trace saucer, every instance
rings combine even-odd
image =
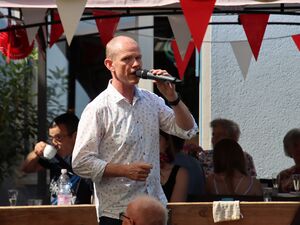
[[[293,195],[300,196],[300,191],[295,192],[297,191],[295,191],[291,191],[293,192],[288,192]]]

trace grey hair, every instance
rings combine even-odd
[[[292,158],[292,156],[290,150],[291,150],[290,148],[295,145],[299,140],[300,142],[300,130],[299,128],[296,128],[289,130],[284,137],[283,142],[284,151],[285,155]]]
[[[141,218],[143,218],[144,223],[142,224],[155,225],[167,225],[168,217],[168,211],[164,205],[159,201],[155,198],[147,195],[142,195],[137,197],[128,204],[129,205],[127,206],[131,206],[131,210],[134,210],[136,214],[137,212]],[[128,207],[127,208],[126,212],[127,210],[128,212]]]
[[[228,136],[228,138],[230,138],[236,141],[238,141],[240,136],[240,130],[239,125],[235,122],[231,120],[227,119],[219,118],[212,120],[210,124],[211,128],[216,128],[214,127],[220,126],[225,130]]]

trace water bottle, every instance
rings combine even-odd
[[[58,188],[57,203],[59,205],[71,205],[72,203],[72,194],[71,185],[68,174],[67,173],[67,169],[61,169],[61,174],[58,181],[59,190]]]

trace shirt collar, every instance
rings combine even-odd
[[[118,91],[111,83],[112,80],[110,80],[108,84],[108,88],[107,88],[110,94],[110,96],[112,100],[113,101],[117,103],[118,102],[123,101],[121,100],[127,101],[123,95],[118,92]],[[135,87],[135,92],[133,100],[133,105],[140,99],[142,94],[141,92],[142,91],[138,89],[140,88]]]

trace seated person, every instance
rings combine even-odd
[[[175,147],[176,151],[175,157],[174,164],[181,166],[187,169],[188,171],[189,176],[188,193],[188,201],[193,199],[194,197],[199,196],[205,194],[205,176],[204,171],[201,164],[199,160],[199,153],[202,149],[198,144],[194,143],[185,143],[182,147],[182,145]]]
[[[154,197],[146,196],[139,196],[132,200],[128,205],[125,213],[120,213],[120,218],[122,221],[122,225],[128,225],[132,224],[137,225],[167,225],[168,215],[167,209],[156,199]]]
[[[238,124],[231,120],[220,118],[211,121],[210,125],[212,129],[212,137],[211,141],[213,148],[217,142],[223,139],[228,138],[238,142],[240,135],[240,129],[238,125]],[[206,177],[214,171],[213,158],[213,150],[204,150],[206,151],[201,151],[199,155],[201,164],[202,164]],[[251,176],[257,176],[252,156],[248,153],[244,151],[244,155],[246,162],[246,169],[247,173]]]
[[[167,198],[168,202],[184,202],[187,200],[188,180],[188,171],[184,168],[173,164],[174,158],[174,144],[170,135],[160,130],[160,176],[162,187]]]
[[[60,175],[63,168],[68,170],[68,174],[72,183],[72,189],[73,193],[76,197],[75,204],[90,204],[93,193],[92,183],[90,179],[85,179],[75,175],[71,167],[71,159],[76,137],[77,128],[79,120],[75,114],[69,113],[64,113],[53,120],[50,125],[49,130],[49,138],[53,146],[57,149],[57,153],[54,158],[49,160],[43,157],[43,152],[45,148],[47,143],[43,141],[37,143],[32,151],[29,153],[22,166],[22,171],[26,173],[38,172],[42,170],[49,169],[50,171],[50,179],[51,181],[50,188],[55,189],[55,181],[57,181]],[[51,204],[57,204],[57,199],[55,194],[51,200]]]
[[[247,174],[246,167],[245,159],[243,151],[239,144],[235,141],[231,139],[223,139],[215,145],[213,153],[214,173],[208,176],[206,184],[206,190],[208,194],[217,195],[262,195],[262,188],[260,182],[254,177],[252,177]]]
[[[295,164],[291,167],[280,172],[278,176],[277,175],[279,186],[279,192],[288,192],[295,191],[293,186],[292,175],[295,174],[300,174],[300,128],[296,128],[289,131],[288,131],[283,140],[283,143],[285,155],[293,159]]]

